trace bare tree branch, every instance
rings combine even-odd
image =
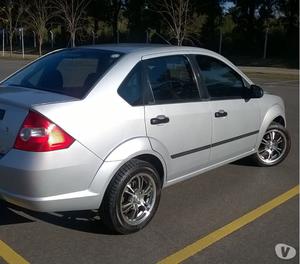
[[[182,45],[183,41],[187,37],[188,33],[188,27],[191,22],[190,9],[190,0],[163,0],[154,6],[154,10],[161,15],[162,18],[168,27],[171,38],[175,38],[177,42],[177,45]]]
[[[65,23],[67,31],[70,33],[71,41],[71,46],[73,47],[75,46],[76,36],[77,31],[82,28],[83,16],[87,7],[89,4],[91,0],[54,0],[55,7],[58,12],[57,16],[61,18]]]
[[[42,55],[42,46],[44,39],[44,38],[47,33],[47,29],[46,27],[49,21],[55,14],[53,11],[53,6],[51,0],[33,0],[33,1],[29,9],[25,10],[28,16],[26,21],[29,26],[32,30],[36,32],[38,38],[39,48],[39,55]]]
[[[24,1],[22,0],[4,0],[4,5],[1,10],[3,16],[2,20],[6,21],[8,25],[8,29],[10,46],[10,56],[12,56],[12,50],[13,38],[16,31],[19,26],[19,21],[24,12],[25,8]]]

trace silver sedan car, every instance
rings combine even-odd
[[[259,166],[273,166],[284,160],[290,149],[290,138],[287,131],[284,104],[280,97],[265,93],[227,59],[211,51],[199,48],[158,45],[100,45],[58,50],[40,58],[4,80],[0,84],[0,198],[26,208],[43,212],[98,209],[105,224],[114,231],[125,234],[140,230],[153,218],[158,206],[162,188],[250,155]]]

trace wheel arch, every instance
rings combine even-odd
[[[161,183],[161,186],[163,186],[166,180],[166,174],[165,169],[162,162],[159,158],[152,154],[144,154],[134,157],[134,159],[138,159],[149,163],[157,170]]]
[[[286,123],[285,118],[284,119],[282,115],[280,115],[276,117],[272,122],[275,122],[280,124],[285,127],[286,127]]]
[[[256,149],[258,148],[263,136],[272,122],[276,122],[286,127],[286,120],[284,110],[279,104],[275,104],[277,105],[273,105],[266,113],[263,118],[263,119],[259,132],[257,139],[256,145]]]
[[[90,190],[99,194],[99,208],[103,198],[111,181],[112,181],[115,175],[120,168],[129,161],[133,159],[139,159],[150,163],[157,171],[162,183],[162,187],[165,183],[167,178],[167,167],[165,162],[163,158],[159,153],[154,151],[151,147],[148,137],[138,137],[140,138],[135,138],[122,143],[112,151],[110,153],[106,158],[94,178],[89,188]]]

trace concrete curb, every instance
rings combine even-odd
[[[239,69],[244,72],[247,73],[252,73],[271,74],[283,74],[299,76],[299,70],[297,69],[278,68],[272,67],[259,67],[243,66],[239,66]]]

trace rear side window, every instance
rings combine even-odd
[[[197,55],[196,59],[202,74],[206,86],[209,94],[211,98],[216,99],[223,99],[236,97],[239,98],[243,97],[247,91],[247,89],[244,85],[241,76],[232,69],[227,65],[221,61],[218,60],[212,57],[201,55]]]
[[[155,103],[161,104],[162,103],[172,103],[183,102],[196,101],[200,99],[198,88],[193,75],[192,69],[189,62],[185,56],[169,56],[165,57],[161,57],[147,60],[146,65],[146,70],[147,78]]]
[[[81,99],[85,96],[92,87],[107,70],[120,58],[122,54],[110,51],[108,51],[93,49],[73,48],[75,49],[67,49],[50,54],[38,60],[6,80],[2,85],[9,86],[19,86],[33,89],[49,91],[63,94]]]
[[[135,66],[121,85],[118,90],[119,95],[128,103],[133,106],[141,105],[143,102],[143,92],[141,78],[141,65],[140,63]]]

